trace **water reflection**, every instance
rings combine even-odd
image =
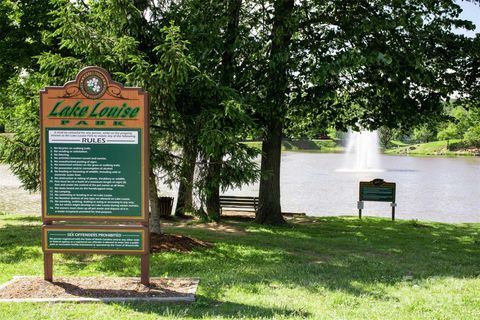
[[[358,186],[360,181],[369,181],[377,177],[397,184],[397,219],[412,219],[451,222],[480,222],[480,159],[471,157],[459,158],[382,156],[381,162],[386,172],[340,172],[336,171],[342,164],[343,154],[325,154],[285,152],[282,156],[281,178],[282,210],[286,212],[304,212],[312,216],[357,215],[356,202],[358,198]],[[390,217],[390,207],[388,203],[366,202],[364,214],[368,216],[379,216]],[[258,195],[258,185],[244,186],[241,190],[228,190],[226,194],[237,195]]]
[[[387,169],[383,172],[339,172],[335,170],[343,165],[343,154],[331,154],[284,152],[282,156],[281,179],[282,208],[284,212],[303,212],[313,216],[357,215],[358,186],[360,181],[368,181],[378,178],[397,183],[397,204],[396,215],[398,219],[412,219],[448,222],[480,222],[480,157],[468,157],[447,158],[435,157],[381,156],[382,167]],[[19,187],[20,183],[9,171],[5,165],[0,165],[0,212],[23,213],[40,213],[40,193],[30,194]],[[390,217],[390,207],[388,203],[366,202],[363,214],[367,216],[377,216]],[[225,194],[236,195],[258,195],[258,184],[245,186],[240,190],[228,190]],[[168,189],[164,184],[161,188],[161,194],[176,197],[177,191]]]

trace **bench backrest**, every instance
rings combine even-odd
[[[220,206],[223,207],[229,207],[242,208],[253,207],[255,210],[258,206],[258,197],[235,196],[220,196]]]

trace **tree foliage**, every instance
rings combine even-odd
[[[452,33],[452,28],[474,29],[473,23],[459,19],[461,10],[454,0],[435,1],[431,0],[400,1],[394,0],[359,1],[281,0],[261,1],[239,0],[217,1],[187,0],[170,1],[116,0],[77,1],[53,0],[54,12],[47,16],[52,25],[44,24],[36,30],[25,28],[33,39],[47,39],[46,43],[59,45],[39,56],[36,67],[31,61],[17,64],[33,66],[26,79],[10,81],[10,91],[16,92],[65,82],[85,65],[99,65],[112,72],[115,80],[145,88],[152,97],[151,133],[152,139],[151,160],[156,170],[164,169],[170,182],[181,180],[187,171],[179,152],[173,151],[189,142],[195,155],[187,157],[190,164],[198,151],[196,188],[214,217],[218,219],[214,204],[219,190],[251,182],[258,178],[258,170],[254,161],[255,151],[239,143],[248,136],[261,136],[263,141],[260,188],[260,208],[256,218],[259,223],[283,223],[280,202],[280,152],[282,135],[302,135],[312,130],[358,128],[411,129],[419,135],[451,136],[459,135],[474,142],[478,132],[475,120],[465,128],[460,127],[463,120],[456,119],[451,126],[440,121],[445,106],[454,92],[474,110],[480,100],[479,91],[480,37],[470,38]],[[17,134],[3,149],[3,158],[12,164],[28,188],[34,189],[37,172],[15,157],[15,148],[22,145],[32,151],[38,149],[38,124],[18,112],[9,116]],[[0,18],[10,33],[22,32],[18,26],[20,9],[5,11],[20,2],[6,0],[0,7]],[[34,110],[33,95],[8,100],[17,109]],[[435,125],[421,129],[428,122]],[[1,41],[13,41],[8,37]]]
[[[468,74],[473,76],[479,68],[472,57],[471,39],[452,33],[453,26],[473,30],[473,23],[458,18],[462,9],[453,1],[415,1],[411,2],[386,0],[372,1],[296,1],[290,13],[279,21],[275,19],[287,11],[277,9],[287,1],[268,2],[266,7],[258,8],[257,20],[262,27],[258,39],[263,43],[256,48],[266,48],[266,52],[251,56],[259,66],[253,68],[266,76],[252,77],[256,88],[260,89],[257,96],[261,105],[258,110],[265,130],[263,156],[265,160],[278,158],[280,145],[277,131],[286,124],[295,122],[286,120],[304,117],[345,129],[349,126],[355,128],[408,127],[425,122],[433,116],[440,115],[443,110],[442,103],[456,90],[466,91],[462,83],[466,82],[464,66],[468,62],[472,69]],[[279,183],[280,166],[273,161],[262,167],[262,172],[271,172],[265,181],[271,181],[260,200],[260,204],[268,202],[264,209],[260,206],[259,216],[280,216],[280,202]],[[285,30],[292,30],[291,41],[284,43],[284,54],[278,57],[271,55],[276,49],[275,21]],[[275,96],[288,103],[272,103],[270,92],[276,92]],[[278,74],[268,72],[269,68],[277,70]],[[274,134],[276,143],[268,143]]]
[[[216,3],[205,3],[201,1],[188,1],[172,3],[165,7],[163,3],[130,0],[110,1],[104,0],[87,2],[79,1],[54,0],[55,7],[51,16],[52,32],[45,36],[54,41],[58,41],[61,52],[50,51],[39,56],[37,61],[39,71],[28,73],[25,77],[32,81],[40,77],[43,82],[37,82],[38,88],[48,85],[60,85],[72,78],[84,66],[97,65],[109,70],[117,81],[134,86],[140,86],[151,94],[151,163],[155,171],[160,168],[166,172],[169,181],[179,180],[181,173],[181,158],[173,151],[186,140],[199,141],[198,150],[206,160],[213,156],[220,159],[221,171],[217,181],[206,181],[208,177],[201,174],[197,185],[200,191],[205,193],[211,185],[216,183],[223,188],[255,180],[257,175],[256,165],[253,159],[257,152],[239,142],[247,136],[252,124],[238,93],[227,84],[221,82],[222,76],[220,63],[225,44],[222,30],[229,21],[220,13],[227,9]],[[3,159],[12,166],[27,170],[20,177],[26,188],[33,190],[38,188],[38,170],[31,170],[29,163],[9,156],[18,142],[24,143],[19,126],[13,124],[13,129],[17,134],[4,145]],[[30,132],[36,143],[32,150],[38,152],[38,119],[37,123],[30,121],[22,124],[22,128]],[[36,113],[33,108],[38,108],[36,95],[29,95],[27,100],[16,106]],[[190,24],[184,24],[184,10],[192,10],[191,18],[196,24],[197,30]],[[199,26],[209,36],[199,36]],[[16,81],[15,85],[22,87],[26,84]],[[200,11],[196,5],[208,11]],[[21,114],[14,110],[10,114]]]
[[[35,56],[54,46],[45,39],[46,33],[51,30],[49,13],[52,9],[52,5],[49,0],[39,0],[35,1],[21,0],[3,0],[0,4],[0,28],[2,36],[0,40],[0,88],[5,87],[9,79],[14,76],[19,74],[24,69],[29,70],[36,69]]]

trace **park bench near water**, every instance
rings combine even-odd
[[[220,207],[222,213],[224,208],[233,209],[242,209],[242,211],[252,211],[256,212],[258,207],[258,197],[240,196],[234,196],[220,195]]]

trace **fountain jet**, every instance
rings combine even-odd
[[[348,131],[347,138],[347,143],[345,157],[345,162],[343,168],[335,170],[339,172],[384,172],[381,168],[380,161],[379,141],[377,131],[368,131],[364,130],[359,132]]]

